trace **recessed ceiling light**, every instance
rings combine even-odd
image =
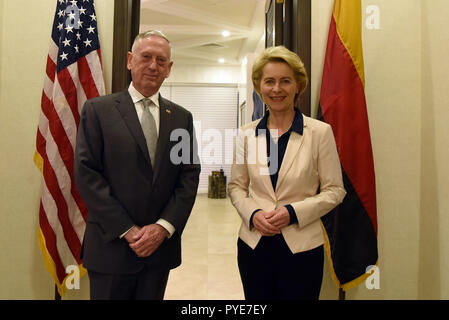
[[[225,61],[225,59],[223,58],[219,58],[218,61],[220,63],[224,63]]]
[[[227,37],[230,36],[230,32],[226,30],[225,30],[221,33],[223,37]]]

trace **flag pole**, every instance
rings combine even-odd
[[[57,285],[55,283],[54,288],[55,288],[54,293],[54,300],[56,301],[60,301],[61,299],[61,297],[59,293]]]
[[[339,288],[339,300],[346,300],[346,296],[345,291],[341,288]]]

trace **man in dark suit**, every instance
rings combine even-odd
[[[200,166],[194,147],[193,120],[190,112],[159,95],[159,88],[169,75],[173,63],[170,59],[170,43],[160,31],[150,31],[137,36],[132,49],[128,54],[128,68],[131,72],[132,82],[128,89],[121,92],[88,100],[83,108],[78,134],[75,159],[75,178],[77,187],[88,209],[88,214],[83,244],[83,262],[89,274],[91,299],[163,299],[170,269],[177,267],[181,262],[181,236],[195,201],[199,180]],[[187,133],[182,141],[170,138],[171,132],[180,129]],[[179,151],[178,143],[182,144],[181,155],[182,162],[174,158],[180,155],[170,151],[175,145]]]

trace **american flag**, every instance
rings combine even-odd
[[[47,59],[46,72],[41,103],[41,111],[36,141],[35,164],[42,173],[42,193],[39,211],[38,241],[41,249],[46,267],[57,285],[59,294],[63,297],[67,288],[65,282],[67,278],[66,268],[70,266],[80,266],[81,276],[85,273],[80,256],[81,247],[87,214],[87,209],[75,186],[73,170],[74,164],[74,151],[81,110],[86,100],[105,93],[100,49],[97,26],[97,19],[94,7],[94,0],[58,0],[52,31],[50,47]]]

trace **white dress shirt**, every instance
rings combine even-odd
[[[140,92],[136,90],[131,82],[130,87],[129,85],[128,91],[130,95],[135,106],[139,122],[141,122],[143,112],[144,108],[143,99],[148,98],[154,103],[150,105],[150,111],[153,116],[155,120],[157,133],[159,136],[160,118],[159,95],[159,91],[152,96],[148,97],[143,96]],[[164,219],[160,219],[155,223],[160,225],[166,229],[169,233],[168,238],[172,236],[175,231],[175,229],[173,225]],[[119,237],[122,238],[125,236],[127,232],[133,228],[131,228],[124,233]]]
[[[144,108],[143,99],[148,98],[153,102],[150,106],[149,109],[151,113],[155,120],[157,133],[159,136],[160,118],[159,95],[159,91],[150,97],[146,97],[134,88],[132,83],[131,83],[128,90],[136,109],[137,115],[140,123],[141,121]]]

